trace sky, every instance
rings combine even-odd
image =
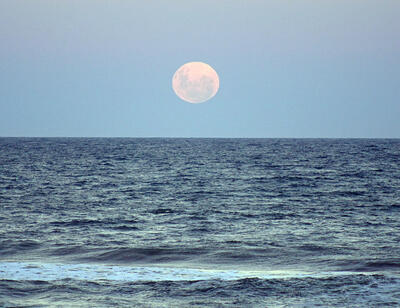
[[[218,137],[295,138],[400,138],[400,0],[274,0],[106,0],[0,0],[0,136],[75,137]],[[201,104],[191,104],[178,99],[171,86],[173,73],[183,64],[192,61],[206,62],[216,70],[220,79],[220,90],[213,99]]]

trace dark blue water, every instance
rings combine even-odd
[[[84,307],[364,307],[400,307],[400,140],[344,139],[169,139],[42,138],[0,138],[0,307],[44,307],[61,306]]]

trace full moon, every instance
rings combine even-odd
[[[212,98],[217,92],[219,88],[219,77],[215,70],[208,64],[201,62],[190,62],[181,66],[175,73],[172,80],[172,87],[178,97],[187,102],[192,103],[202,103]]]

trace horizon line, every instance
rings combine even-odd
[[[0,138],[46,138],[48,139],[53,138],[80,139],[78,138],[93,139],[146,139],[400,139],[400,137],[249,137],[230,137],[214,136],[210,137],[205,136],[203,137],[195,136],[197,137],[179,136],[0,136]]]

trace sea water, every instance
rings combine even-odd
[[[400,139],[207,139],[125,138],[0,138],[0,306],[9,307],[308,307],[400,307]]]

